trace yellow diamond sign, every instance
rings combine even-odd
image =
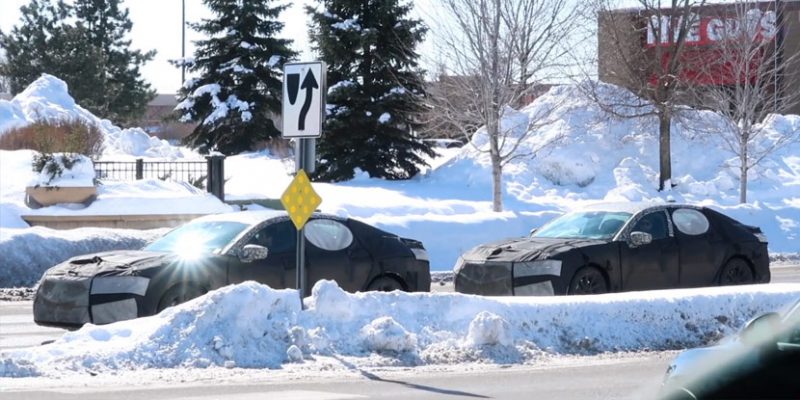
[[[315,192],[305,171],[301,169],[297,173],[295,177],[281,197],[281,202],[288,213],[292,221],[298,230],[302,228],[322,201],[319,195]]]

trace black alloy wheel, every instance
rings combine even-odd
[[[753,273],[748,263],[744,260],[740,258],[734,258],[729,260],[721,270],[718,283],[723,286],[732,285],[739,285],[750,284],[754,282],[754,278]]]
[[[367,288],[368,291],[373,291],[390,292],[396,290],[405,291],[405,288],[403,284],[395,278],[387,276],[380,276],[372,281]]]
[[[602,294],[608,292],[608,285],[601,271],[593,267],[585,267],[576,272],[576,273],[572,279],[568,290],[568,294],[575,295]]]
[[[164,294],[159,302],[158,309],[159,313],[165,309],[185,302],[200,296],[205,293],[200,289],[191,285],[185,285],[179,284],[171,288]]]

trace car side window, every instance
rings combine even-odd
[[[342,250],[350,246],[353,241],[353,234],[345,225],[338,221],[325,219],[315,219],[306,223],[304,232],[306,239],[315,246],[321,249],[331,251],[337,251]]]
[[[267,248],[271,254],[275,254],[289,252],[295,250],[296,235],[296,231],[288,220],[270,224],[263,228],[255,235],[251,238],[248,244],[255,244],[263,246]]]
[[[647,214],[637,221],[631,231],[638,231],[648,233],[652,236],[653,240],[664,239],[669,236],[668,222],[664,211],[658,211]]]
[[[684,208],[673,211],[672,218],[676,228],[685,235],[700,235],[706,233],[709,228],[709,221],[702,212],[692,209],[687,209]]]

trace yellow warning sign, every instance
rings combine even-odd
[[[295,177],[281,197],[281,202],[288,213],[292,221],[298,230],[302,228],[322,201],[319,195],[314,191],[310,181],[305,171],[301,169],[297,173]]]

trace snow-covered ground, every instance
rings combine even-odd
[[[346,364],[357,367],[447,365],[471,363],[504,364],[525,364],[559,355],[587,355],[609,352],[658,351],[706,345],[738,330],[747,320],[761,313],[776,310],[800,297],[800,285],[794,284],[640,292],[594,296],[565,297],[491,298],[456,294],[345,293],[333,281],[319,281],[302,309],[296,290],[277,290],[252,282],[226,287],[151,317],[101,326],[87,325],[77,331],[66,333],[52,344],[0,354],[0,377],[67,377],[73,375],[92,375],[151,369],[262,368],[277,369],[300,363],[308,372],[336,368]],[[334,364],[331,360],[345,360]]]
[[[508,110],[503,125],[517,136],[525,132],[531,117],[546,112],[549,123],[528,134],[519,149],[520,154],[537,153],[511,161],[504,170],[503,200],[506,212],[491,212],[491,175],[487,153],[477,150],[487,143],[482,130],[463,149],[440,149],[444,156],[431,161],[432,167],[409,181],[385,181],[358,174],[354,180],[333,184],[317,183],[313,185],[323,200],[320,210],[359,219],[401,235],[421,240],[429,251],[433,270],[449,270],[462,252],[480,243],[512,236],[521,236],[560,213],[597,201],[665,201],[671,199],[713,207],[748,224],[760,226],[769,238],[771,252],[797,253],[800,249],[800,143],[792,143],[775,152],[751,171],[748,204],[738,205],[738,183],[735,155],[724,153],[717,137],[692,131],[677,123],[673,126],[672,151],[675,189],[665,192],[657,192],[657,122],[654,118],[618,119],[598,109],[574,85],[555,88],[521,111]],[[86,209],[56,206],[30,211],[24,204],[24,187],[33,177],[29,164],[31,151],[0,152],[0,247],[29,227],[18,217],[23,214],[73,215],[77,214],[222,212],[232,208],[189,186],[162,181],[108,182],[99,187],[98,199]],[[226,158],[226,199],[278,198],[292,178],[293,161],[258,152]],[[6,127],[28,123],[37,115],[97,119],[71,101],[62,82],[47,75],[10,101],[0,101],[0,136]],[[99,122],[108,140],[102,159],[128,159],[137,156],[171,158],[196,158],[201,156],[185,148],[173,147],[138,130],[123,130],[106,121]],[[788,134],[800,128],[799,116],[775,116],[765,123],[764,147],[779,133]],[[685,120],[714,125],[717,117],[712,112],[688,110]],[[37,231],[28,231],[32,249],[60,245]],[[9,264],[14,260],[26,260],[22,257],[0,257],[0,287],[11,269],[18,270],[24,266]],[[92,241],[76,230],[69,235],[84,242],[88,251]],[[603,85],[606,92],[619,96],[621,89]],[[48,265],[25,265],[40,274]]]

